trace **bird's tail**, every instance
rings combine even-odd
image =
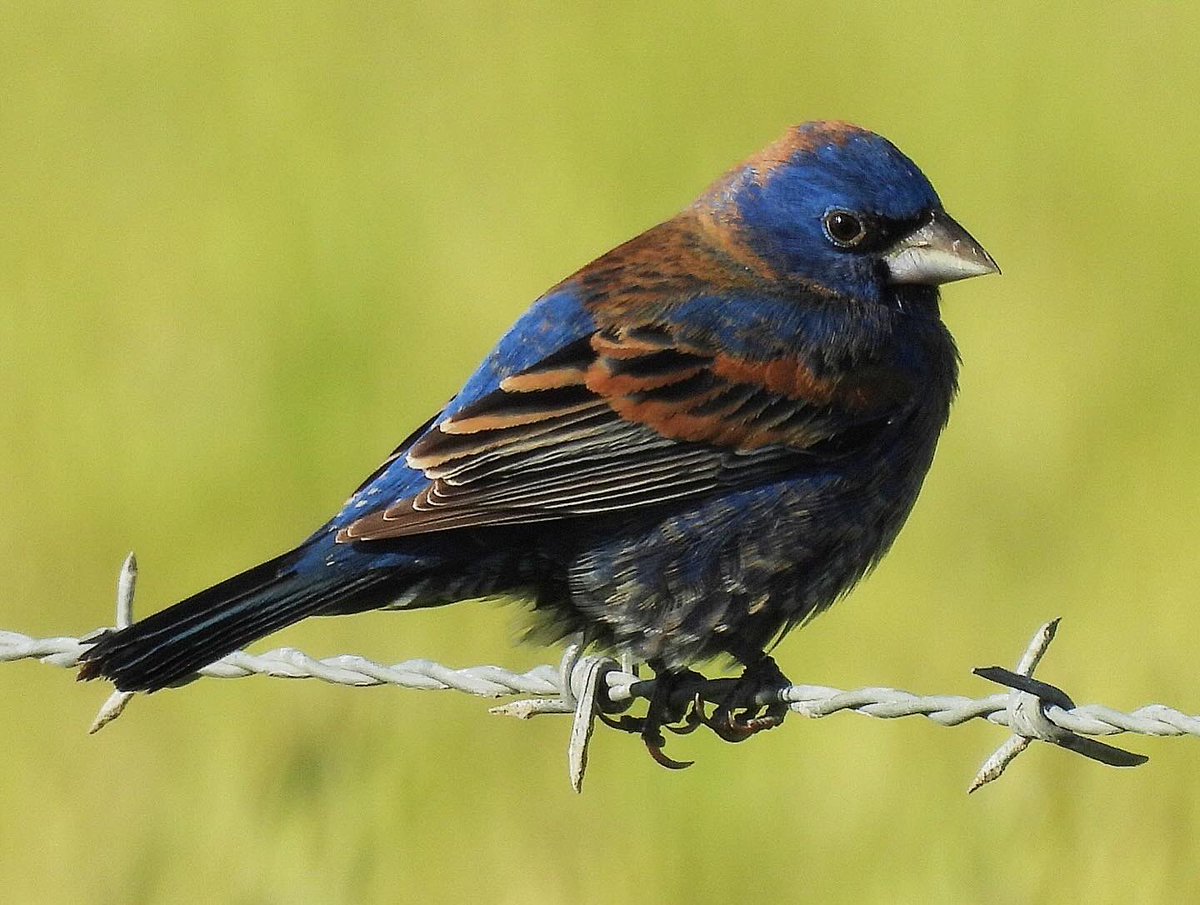
[[[367,609],[379,604],[374,599],[380,576],[367,573],[352,579],[335,567],[315,576],[308,568],[297,571],[296,566],[303,553],[303,547],[250,569],[125,628],[105,636],[82,654],[79,679],[108,678],[122,691],[153,691],[169,685],[253,641],[311,615]]]

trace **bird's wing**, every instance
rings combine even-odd
[[[429,482],[420,493],[397,500],[348,524],[339,534],[339,541],[386,539],[457,528],[538,522],[647,506],[757,482],[845,454],[878,430],[906,400],[913,389],[896,369],[864,364],[836,376],[821,376],[802,358],[756,361],[723,353],[682,337],[670,324],[654,323],[600,330],[501,382],[499,389],[454,413],[407,448],[407,466],[423,472]]]

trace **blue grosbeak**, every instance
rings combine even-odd
[[[542,624],[559,637],[579,631],[594,646],[630,653],[655,668],[659,681],[646,719],[636,721],[653,752],[688,664],[725,653],[745,665],[741,701],[765,682],[781,679],[765,651],[774,639],[832,604],[884,555],[914,503],[956,391],[957,352],[939,315],[938,284],[998,271],[989,255],[950,217],[919,168],[885,138],[845,123],[819,122],[800,125],[717,181],[686,210],[599,258],[543,295],[500,342],[446,408],[409,436],[330,521],[296,548],[100,640],[85,652],[81,678],[108,677],[123,691],[152,691],[174,683],[238,647],[308,616],[436,606],[496,594],[531,601]],[[735,739],[776,721],[778,714],[735,718],[725,711],[722,735]]]

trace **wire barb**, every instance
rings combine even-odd
[[[1049,708],[1056,708],[1060,711],[1073,711],[1076,705],[1069,695],[1057,687],[1032,678],[1032,674],[1056,634],[1061,618],[1056,618],[1042,625],[1032,639],[1015,672],[999,667],[978,668],[973,671],[976,675],[1012,689],[1007,708],[1008,724],[1014,733],[985,762],[968,788],[969,794],[998,778],[1012,761],[1035,740],[1047,741],[1104,764],[1121,767],[1137,766],[1146,762],[1148,758],[1080,735],[1055,723],[1048,712]]]
[[[131,551],[124,561],[118,577],[116,604],[116,629],[121,629],[133,624],[133,604],[138,572],[136,555]],[[119,717],[133,696],[133,693],[115,690],[102,705],[88,731],[93,735],[110,722]]]
[[[924,696],[889,688],[866,688],[853,691],[818,685],[791,685],[761,696],[761,704],[786,703],[790,711],[814,719],[847,710],[882,719],[921,715],[946,727],[981,718],[1010,729],[1013,734],[985,762],[969,788],[970,793],[999,777],[1010,763],[1035,740],[1044,740],[1110,766],[1137,766],[1148,758],[1082,736],[1110,735],[1126,732],[1159,737],[1200,736],[1200,718],[1155,703],[1126,714],[1100,705],[1077,706],[1063,690],[1031,677],[1060,624],[1057,618],[1039,628],[1014,671],[992,666],[974,672],[1010,690],[978,699],[947,695]],[[241,678],[253,675],[312,679],[354,687],[388,685],[421,690],[454,690],[483,697],[526,696],[491,709],[493,713],[524,718],[548,713],[573,715],[568,755],[569,778],[575,791],[581,791],[592,731],[599,714],[619,711],[653,695],[654,679],[639,678],[631,664],[585,654],[582,640],[569,646],[560,664],[517,673],[492,665],[455,670],[427,660],[412,660],[387,666],[354,655],[315,659],[295,649],[281,648],[257,656],[238,651],[202,669],[193,677]],[[81,655],[106,629],[83,636],[36,639],[16,632],[0,631],[0,663],[31,659],[62,668],[78,667]],[[132,623],[137,564],[132,552],[123,564],[118,582],[116,628]],[[94,733],[121,714],[134,694],[117,691],[107,699],[89,730]],[[701,683],[700,699],[719,704],[734,680],[719,677]]]

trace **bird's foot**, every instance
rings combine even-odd
[[[699,719],[722,740],[733,743],[744,741],[759,732],[774,728],[782,723],[789,710],[787,703],[776,701],[764,704],[760,703],[760,697],[790,684],[771,657],[763,656],[745,669],[724,699],[709,716],[697,703]]]
[[[677,670],[657,669],[654,681],[654,687],[645,716],[638,717],[626,715],[616,719],[599,713],[600,719],[608,725],[623,731],[639,734],[652,758],[667,769],[683,769],[692,765],[692,761],[677,761],[663,752],[666,742],[662,730],[666,729],[676,734],[688,734],[704,723],[699,687],[706,681],[699,673],[684,669]]]

